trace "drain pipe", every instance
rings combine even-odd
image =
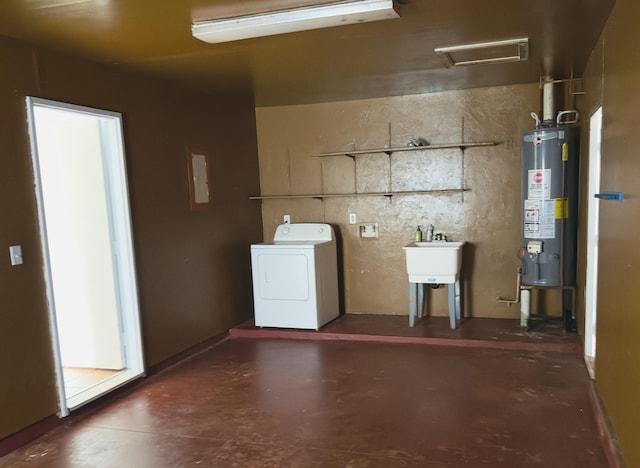
[[[518,268],[516,291],[516,298],[512,300],[499,297],[498,296],[497,301],[505,304],[509,307],[513,304],[520,303],[520,324],[522,328],[528,328],[528,324],[530,316],[531,302],[531,287],[527,286],[521,285],[522,268]]]
[[[517,271],[517,276],[516,295],[516,299],[511,300],[502,298],[503,297],[497,297],[497,301],[505,304],[509,307],[513,304],[520,303],[521,283],[522,268],[520,267]]]
[[[521,298],[521,309],[520,324],[522,328],[528,328],[528,323],[530,316],[530,304],[531,288],[524,288],[520,290]]]

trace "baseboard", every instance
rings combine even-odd
[[[62,424],[63,420],[56,415],[52,415],[1,440],[0,441],[0,458],[27,444]]]
[[[161,362],[148,367],[146,370],[146,377],[149,377],[176,365],[185,360],[191,358],[212,347],[226,340],[229,336],[229,331],[224,332],[214,336],[176,355]]]
[[[608,463],[608,468],[624,468],[625,465],[623,461],[604,406],[597,392],[594,382],[590,382],[589,393],[589,398],[596,421],[599,433],[601,444],[605,453]]]

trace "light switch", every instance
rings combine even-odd
[[[9,247],[10,253],[11,265],[14,265],[12,266],[23,264],[22,249],[23,248],[19,245],[15,245],[17,246],[11,246]]]

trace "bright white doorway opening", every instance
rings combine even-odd
[[[596,334],[597,314],[598,264],[599,222],[599,201],[594,195],[600,191],[601,160],[602,107],[599,107],[591,116],[589,128],[589,163],[587,221],[587,254],[585,300],[585,359],[591,378],[595,379]]]
[[[56,366],[61,416],[65,416],[72,410],[142,375],[144,371],[130,214],[122,131],[121,114],[41,99],[28,97],[27,101],[36,192],[53,349]]]

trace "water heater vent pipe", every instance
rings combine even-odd
[[[552,122],[555,120],[554,117],[555,112],[554,103],[554,81],[550,77],[546,77],[543,84],[543,122]]]

